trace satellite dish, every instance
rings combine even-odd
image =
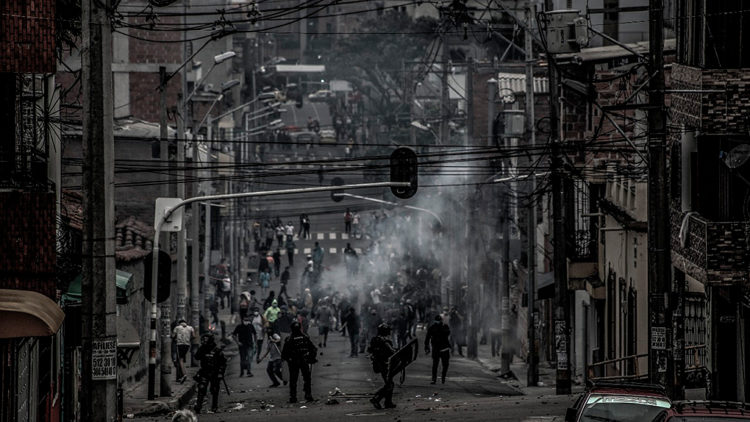
[[[723,159],[726,166],[732,169],[735,169],[745,164],[750,158],[750,144],[740,144],[735,147],[727,153],[722,151],[720,154],[720,158]]]

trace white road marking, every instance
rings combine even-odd
[[[324,240],[325,238],[325,233],[316,233],[316,236],[317,240]]]
[[[330,248],[329,251],[329,253],[334,254],[338,253],[337,252],[337,248]]]
[[[338,233],[332,232],[330,233],[329,234],[329,239],[332,240],[336,240],[337,234]]]
[[[304,248],[304,254],[311,254],[312,250],[311,248]]]

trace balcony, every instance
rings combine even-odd
[[[671,241],[673,266],[705,284],[722,285],[731,285],[744,284],[748,282],[748,271],[750,267],[750,252],[748,242],[748,234],[750,234],[750,223],[741,221],[721,222],[710,221],[695,212],[689,216],[673,208],[671,215]],[[683,239],[679,238],[682,227]]]

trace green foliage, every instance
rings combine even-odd
[[[425,60],[428,47],[437,35],[438,22],[430,18],[413,19],[405,14],[394,11],[389,11],[380,16],[363,21],[357,30],[359,34],[352,34],[338,40],[330,53],[326,55],[326,68],[330,79],[346,79],[368,98],[377,111],[387,119],[399,111],[399,106],[405,102],[406,69],[411,68],[415,62]]]

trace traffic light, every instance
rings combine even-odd
[[[171,285],[171,271],[172,261],[170,255],[166,251],[160,250],[159,253],[159,263],[158,270],[159,270],[157,286],[157,303],[163,302],[169,298]],[[147,301],[151,301],[152,269],[152,253],[149,253],[144,259],[144,295]]]
[[[418,184],[418,161],[416,153],[412,149],[405,147],[400,147],[393,151],[390,157],[390,182],[409,182],[411,186],[405,187],[398,187],[392,186],[391,190],[394,196],[403,199],[407,199],[411,197],[417,192]]]

